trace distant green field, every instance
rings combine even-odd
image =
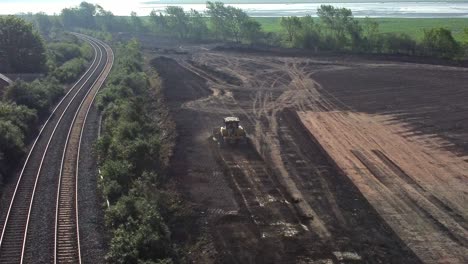
[[[406,33],[419,40],[423,35],[423,30],[438,27],[444,27],[450,29],[457,40],[462,41],[468,41],[467,37],[464,33],[464,28],[468,28],[468,18],[375,18],[375,20],[379,22],[380,28],[380,32],[385,33],[391,32]],[[264,30],[268,32],[277,32],[281,30],[279,22],[280,18],[274,17],[275,18],[260,17],[256,18],[262,25]]]

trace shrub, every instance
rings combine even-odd
[[[56,42],[58,43],[52,43],[47,46],[49,54],[49,55],[53,58],[57,65],[61,65],[67,61],[80,56],[82,55],[80,46],[76,44],[70,43],[60,42]]]
[[[98,95],[97,104],[103,115],[103,134],[96,145],[99,156],[99,164],[103,178],[100,182],[101,187],[111,205],[105,213],[106,225],[110,228],[112,235],[109,252],[107,258],[110,263],[172,263],[172,258],[176,255],[171,242],[169,229],[160,212],[166,212],[171,210],[162,208],[158,201],[158,194],[162,179],[161,175],[163,170],[160,158],[161,145],[159,131],[152,119],[149,79],[142,69],[139,45],[135,40],[129,43],[118,47],[114,67],[105,87]]]
[[[18,81],[7,87],[4,97],[7,100],[14,102],[19,105],[23,105],[29,108],[36,110],[40,115],[48,113],[49,109],[53,103],[57,101],[58,98],[62,96],[64,92],[63,87],[59,84],[57,80],[53,78],[46,78],[48,79],[36,80],[30,83],[22,81]]]
[[[35,111],[24,106],[13,103],[0,102],[0,120],[13,122],[11,123],[19,128],[20,128],[23,133],[28,135],[33,133],[34,129],[37,124],[37,116]]]
[[[406,34],[398,33],[388,33],[382,35],[382,46],[383,52],[389,53],[404,54],[411,55],[415,54],[416,48],[416,43],[411,37]]]
[[[19,127],[14,125],[13,122],[6,120],[0,120],[0,152],[4,155],[6,154],[8,158],[7,161],[12,161],[20,157],[24,152],[24,134]]]
[[[86,61],[82,58],[75,58],[73,59],[68,61],[61,66],[59,67],[53,72],[53,76],[63,83],[69,83],[76,80],[81,73],[86,69]]]
[[[4,56],[5,60],[1,62],[8,72],[24,72],[33,73],[46,71],[46,61],[45,50],[42,38],[40,36],[33,28],[32,24],[20,18],[11,15],[9,16],[0,16],[0,56]]]
[[[454,39],[450,30],[443,28],[433,28],[435,29],[425,30],[424,35],[421,45],[422,45],[423,52],[425,55],[434,56],[445,58],[453,58],[458,55],[459,55],[460,51],[460,46]]]
[[[163,260],[170,257],[173,253],[170,241],[170,231],[159,214],[157,208],[145,199],[141,197],[131,195],[123,197],[107,211],[106,220],[107,225],[115,227],[108,256],[108,261],[112,263],[140,263],[143,261],[156,260],[160,259]]]

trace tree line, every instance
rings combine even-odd
[[[103,119],[102,134],[96,145],[96,150],[98,157],[98,163],[101,173],[100,188],[110,204],[105,213],[105,222],[111,237],[107,259],[109,263],[171,263],[178,258],[177,250],[172,241],[169,221],[174,219],[177,205],[176,198],[164,189],[166,168],[168,163],[165,145],[166,141],[163,128],[165,122],[158,122],[161,118],[161,112],[155,104],[156,99],[153,95],[159,84],[158,76],[151,77],[143,71],[142,56],[138,42],[134,40],[126,44],[121,44],[117,46],[114,66],[103,90],[97,96],[97,106],[102,112]]]
[[[112,12],[104,10],[100,5],[94,5],[83,1],[78,7],[68,8],[63,9],[60,15],[60,21],[65,29],[71,29],[78,28],[116,32],[154,33],[177,37],[183,39],[195,39],[199,40],[212,39],[216,39],[240,42],[240,41],[253,42],[259,41],[263,35],[260,23],[248,16],[246,12],[239,8],[227,6],[220,2],[207,2],[207,11],[203,13],[197,11],[193,9],[187,12],[182,7],[176,6],[168,6],[164,13],[158,13],[153,10],[148,17],[143,18],[138,16],[135,12],[131,12],[129,17],[125,17],[115,16]]]
[[[425,30],[422,40],[418,41],[406,34],[402,33],[380,33],[378,22],[370,18],[366,18],[363,20],[356,20],[353,15],[351,10],[344,8],[338,8],[328,5],[322,5],[317,9],[318,18],[315,19],[310,16],[300,17],[281,17],[280,24],[285,36],[282,41],[284,45],[295,47],[317,50],[346,51],[350,52],[369,53],[400,54],[439,57],[451,59],[454,58],[459,58],[465,55],[464,47],[464,43],[458,43],[454,38],[450,30],[443,28],[436,28]]]
[[[317,9],[317,19],[310,16],[300,17],[284,17],[280,19],[281,32],[264,32],[260,23],[248,15],[244,10],[227,5],[221,2],[213,2],[207,1],[205,13],[192,10],[187,11],[178,6],[168,6],[165,11],[159,13],[153,10],[148,17],[141,17],[132,11],[128,17],[116,16],[99,5],[83,2],[79,6],[63,9],[59,16],[46,16],[42,14],[29,15],[41,32],[52,34],[59,28],[70,30],[83,29],[115,33],[120,32],[127,32],[162,35],[194,40],[215,41],[219,40],[231,42],[256,43],[278,46],[302,48],[318,51],[329,51],[415,55],[448,58],[461,58],[467,55],[468,43],[459,43],[453,38],[451,30],[444,28],[425,29],[423,38],[419,41],[404,33],[380,33],[379,24],[376,20],[369,18],[361,20],[355,19],[351,10],[344,8],[337,8],[330,5],[322,5]]]

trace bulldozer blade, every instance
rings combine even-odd
[[[213,128],[212,133],[212,140],[216,142],[219,142],[220,140],[220,135],[219,128]]]

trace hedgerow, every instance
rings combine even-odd
[[[171,233],[160,211],[167,211],[161,198],[164,192],[160,187],[163,183],[164,166],[161,160],[161,131],[154,119],[151,106],[150,85],[149,79],[142,69],[142,56],[139,50],[139,45],[136,41],[132,41],[127,44],[118,46],[116,52],[114,67],[109,77],[105,88],[99,94],[97,98],[97,105],[102,112],[103,120],[102,135],[96,146],[101,174],[100,186],[110,205],[105,214],[105,222],[111,234],[111,239],[107,259],[109,263],[171,263],[176,257],[176,252],[171,241]]]

